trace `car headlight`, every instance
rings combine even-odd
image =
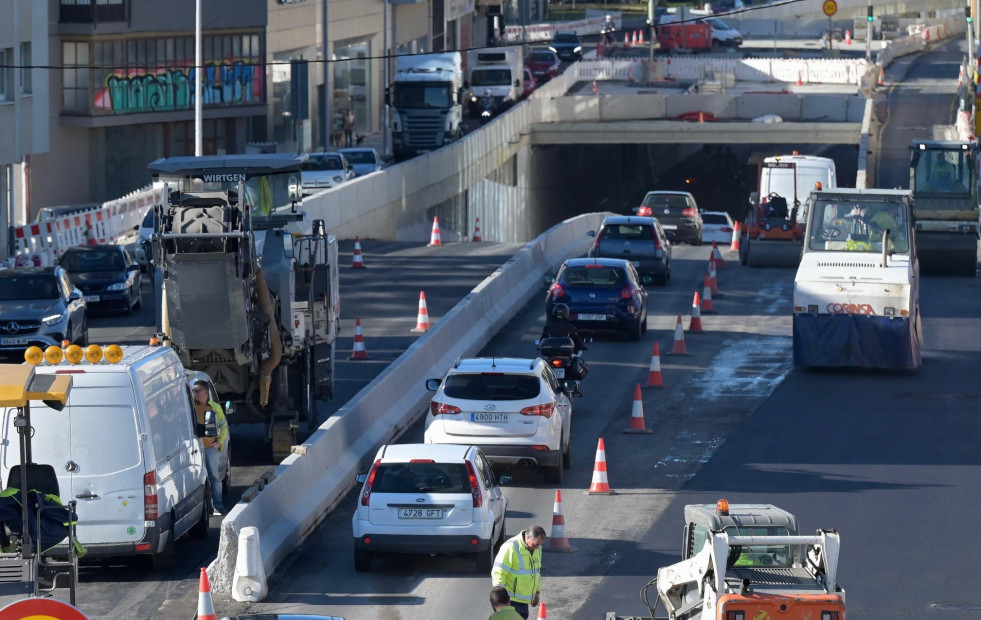
[[[42,318],[42,323],[48,325],[54,325],[60,322],[63,318],[65,314],[55,314]]]
[[[575,52],[573,53],[578,53],[582,51],[582,47],[580,46],[576,46],[573,51]]]
[[[127,282],[121,282],[119,283],[115,283],[108,286],[106,290],[113,291],[120,291],[125,290],[129,287]]]
[[[333,179],[335,183],[339,183],[343,180],[341,176],[334,176]]]
[[[548,49],[554,53],[557,53],[557,49],[555,47],[551,47],[551,45]]]

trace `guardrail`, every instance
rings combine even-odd
[[[587,231],[596,229],[607,213],[592,213],[573,218],[555,226],[536,238],[488,277],[383,372],[313,433],[297,454],[290,455],[275,471],[275,476],[247,503],[238,503],[222,522],[218,555],[208,569],[214,591],[231,593],[237,554],[239,531],[248,526],[259,528],[261,556],[266,575],[270,574],[319,524],[354,485],[354,476],[367,466],[379,447],[398,438],[406,428],[424,415],[431,395],[424,387],[425,376],[441,376],[457,357],[475,355],[490,339],[532,296],[542,291],[543,277],[568,257],[580,255],[590,246]]]

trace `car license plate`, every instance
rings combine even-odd
[[[403,519],[443,519],[443,508],[398,508],[398,518]]]
[[[508,420],[508,413],[488,413],[476,412],[471,414],[471,421],[475,422],[506,423]]]
[[[565,378],[565,369],[563,368],[553,368],[553,372],[556,378],[561,379]]]
[[[96,302],[100,301],[100,296],[96,295],[87,295],[83,297],[86,302]]]
[[[674,225],[662,224],[662,228],[666,230],[677,230],[677,225]]]
[[[605,314],[586,314],[580,313],[578,315],[578,319],[588,321],[605,321],[607,317]]]
[[[29,343],[29,339],[21,337],[4,337],[0,339],[0,344],[7,345],[25,345]]]

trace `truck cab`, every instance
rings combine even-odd
[[[401,161],[421,153],[434,150],[459,138],[462,133],[462,105],[463,83],[462,60],[459,51],[418,56],[397,56],[396,61],[396,71],[391,92],[393,147],[396,160]]]

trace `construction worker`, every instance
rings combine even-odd
[[[501,586],[494,586],[490,593],[490,603],[494,611],[488,620],[519,620],[521,617],[511,604],[510,596],[505,588]]]
[[[206,469],[210,485],[213,505],[213,514],[220,515],[226,512],[223,505],[222,480],[226,467],[227,456],[224,452],[223,448],[228,437],[228,424],[222,408],[216,401],[210,399],[209,386],[206,381],[200,380],[194,383],[192,390],[198,423],[202,425],[205,421],[205,413],[210,410],[215,412],[217,417],[218,437],[202,437],[202,443],[204,447]]]
[[[545,529],[536,525],[507,540],[498,551],[492,570],[493,585],[505,588],[511,600],[511,605],[520,616],[526,620],[529,615],[529,606],[537,606],[540,600],[542,547],[546,538]]]

